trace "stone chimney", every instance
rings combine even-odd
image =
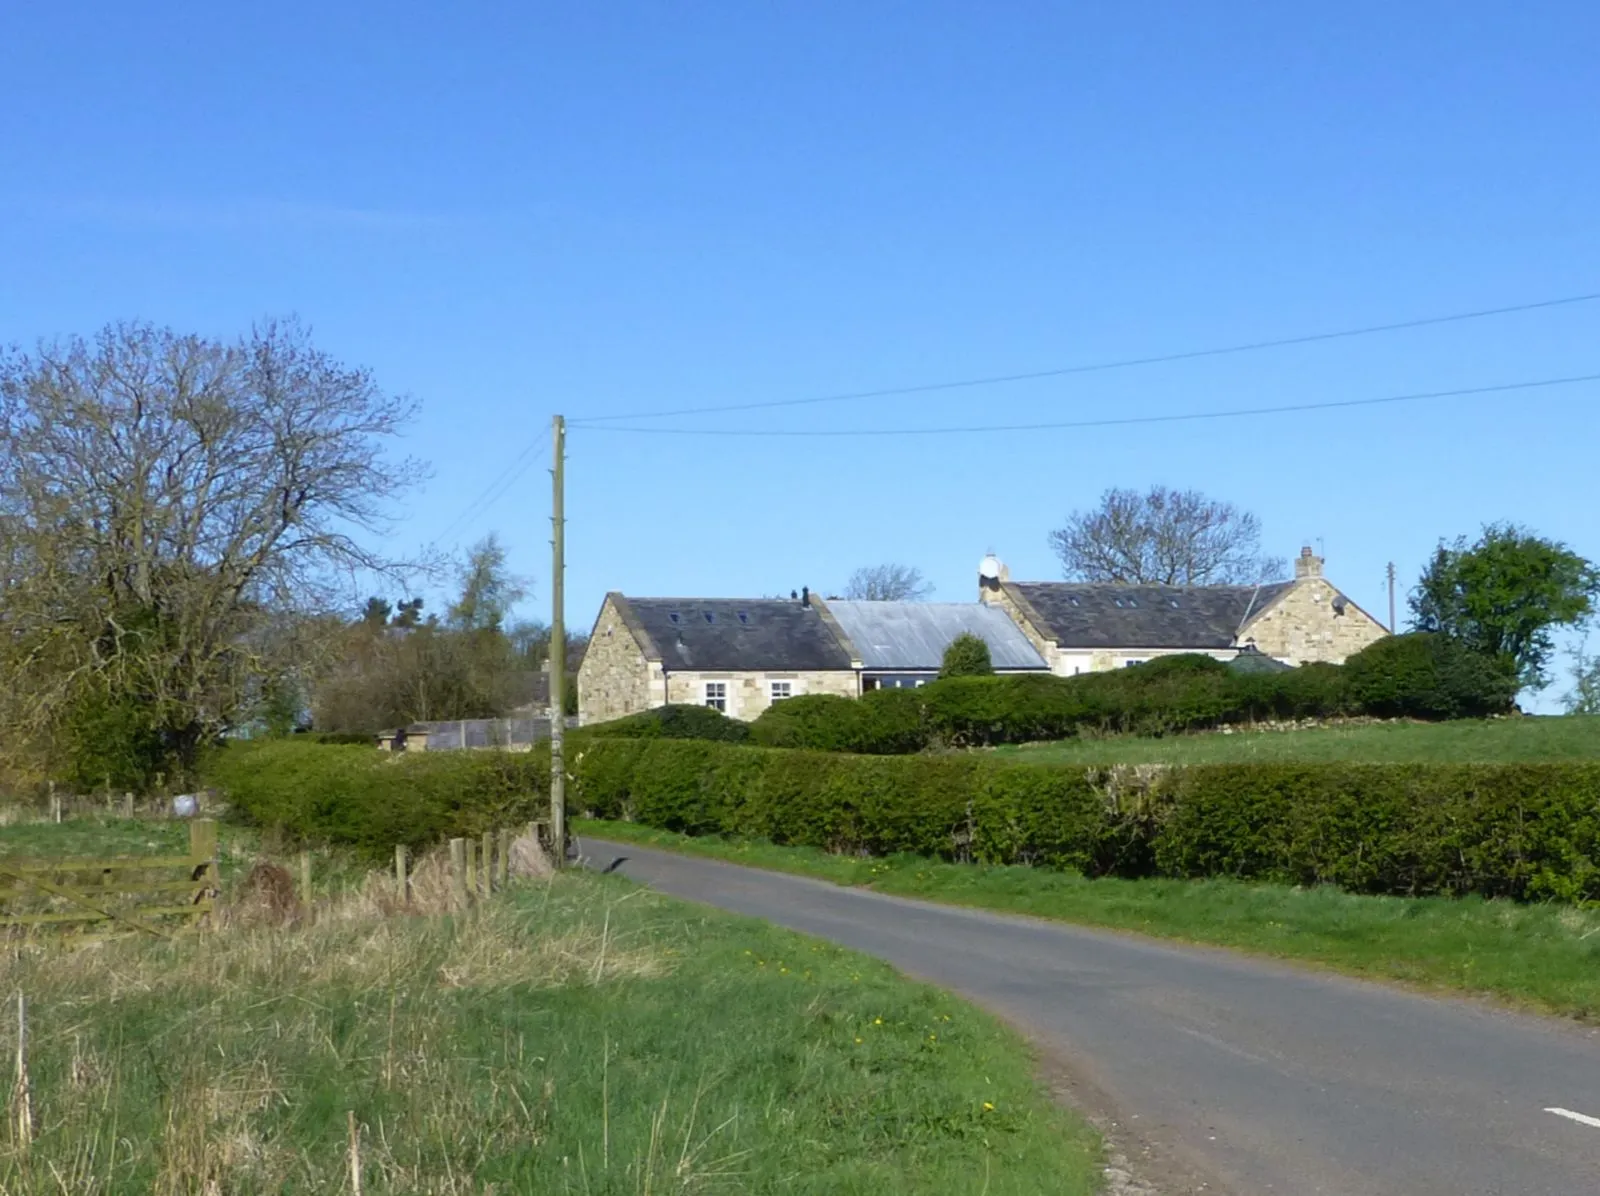
[[[1315,556],[1310,546],[1304,546],[1295,562],[1295,580],[1302,580],[1310,578],[1318,578],[1322,576],[1324,562],[1323,558]]]
[[[979,564],[979,596],[981,602],[991,602],[999,591],[1003,582],[1009,581],[1009,569],[991,551]]]

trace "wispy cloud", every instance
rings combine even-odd
[[[247,198],[195,199],[179,198],[94,198],[52,199],[33,197],[8,204],[31,218],[75,222],[229,231],[260,231],[267,230],[320,231],[324,230],[409,231],[445,225],[448,219],[439,215],[403,210],[349,206],[321,202]]]

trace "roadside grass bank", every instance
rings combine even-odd
[[[25,995],[31,1143],[21,1139],[14,1093],[0,1138],[0,1193],[350,1192],[353,1163],[367,1192],[453,1194],[532,1192],[601,1196],[706,1192],[1087,1194],[1096,1190],[1101,1158],[1092,1132],[1040,1091],[1025,1045],[987,1015],[874,961],[762,924],[675,902],[614,877],[571,875],[515,886],[467,916],[390,916],[352,899],[304,929],[234,927],[166,942],[120,939],[84,951],[38,943],[0,956],[0,1050],[15,1057],[17,992]]]
[[[1309,963],[1363,977],[1399,981],[1432,989],[1477,994],[1581,1019],[1600,1017],[1600,910],[1466,898],[1355,896],[1330,886],[1307,888],[1217,880],[1086,878],[1077,873],[1032,867],[947,863],[908,853],[878,858],[834,855],[812,848],[778,846],[765,841],[685,836],[624,822],[585,820],[575,824],[580,836],[607,838],[806,876],[896,895],[1126,931]]]
[[[1151,736],[1081,737],[1051,742],[996,748],[996,754],[1010,760],[1044,764],[1190,764],[1355,762],[1368,763],[1527,763],[1600,759],[1600,717],[1568,715],[1425,723],[1390,723],[1317,727],[1289,730],[1234,729]]]

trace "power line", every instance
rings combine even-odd
[[[433,539],[435,544],[448,538],[455,530],[475,517],[493,507],[525,473],[536,465],[550,446],[548,441],[539,440],[530,443]]]
[[[1221,356],[1406,330],[1577,304],[1600,299],[1600,291],[1521,304],[1376,325],[1210,348],[1034,371],[801,398],[595,416],[567,421],[570,428],[597,426],[614,421],[663,418],[781,408],[901,396],[1037,380]]]
[[[1412,393],[1364,399],[1330,401],[1215,411],[1038,423],[906,428],[775,430],[743,429],[701,429],[598,425],[587,427],[587,431],[656,435],[740,437],[829,437],[976,434],[1077,429],[1199,421],[1394,404],[1425,400],[1473,396],[1600,381],[1600,373],[1450,390]]]

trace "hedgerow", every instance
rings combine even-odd
[[[1168,734],[1269,720],[1320,719],[1356,715],[1425,719],[1480,717],[1509,711],[1516,686],[1492,663],[1442,637],[1420,634],[1386,638],[1352,657],[1344,666],[1313,664],[1277,672],[1244,672],[1203,654],[1163,656],[1137,666],[1069,677],[1034,674],[947,677],[913,690],[879,690],[853,700],[813,695],[773,705],[752,724],[752,741],[768,746],[880,754],[915,752],[934,746],[983,746],[1062,739],[1084,734]]]
[[[1041,766],[976,755],[881,757],[658,741],[629,744],[595,743],[576,762],[575,803],[599,817],[624,818],[673,831],[753,836],[847,853],[885,854],[907,851],[945,858],[1069,867],[1093,876],[1230,877],[1307,885],[1334,884],[1358,893],[1446,894],[1576,901],[1600,900],[1600,765],[1584,763],[1522,765],[1247,764],[1158,769]]]

